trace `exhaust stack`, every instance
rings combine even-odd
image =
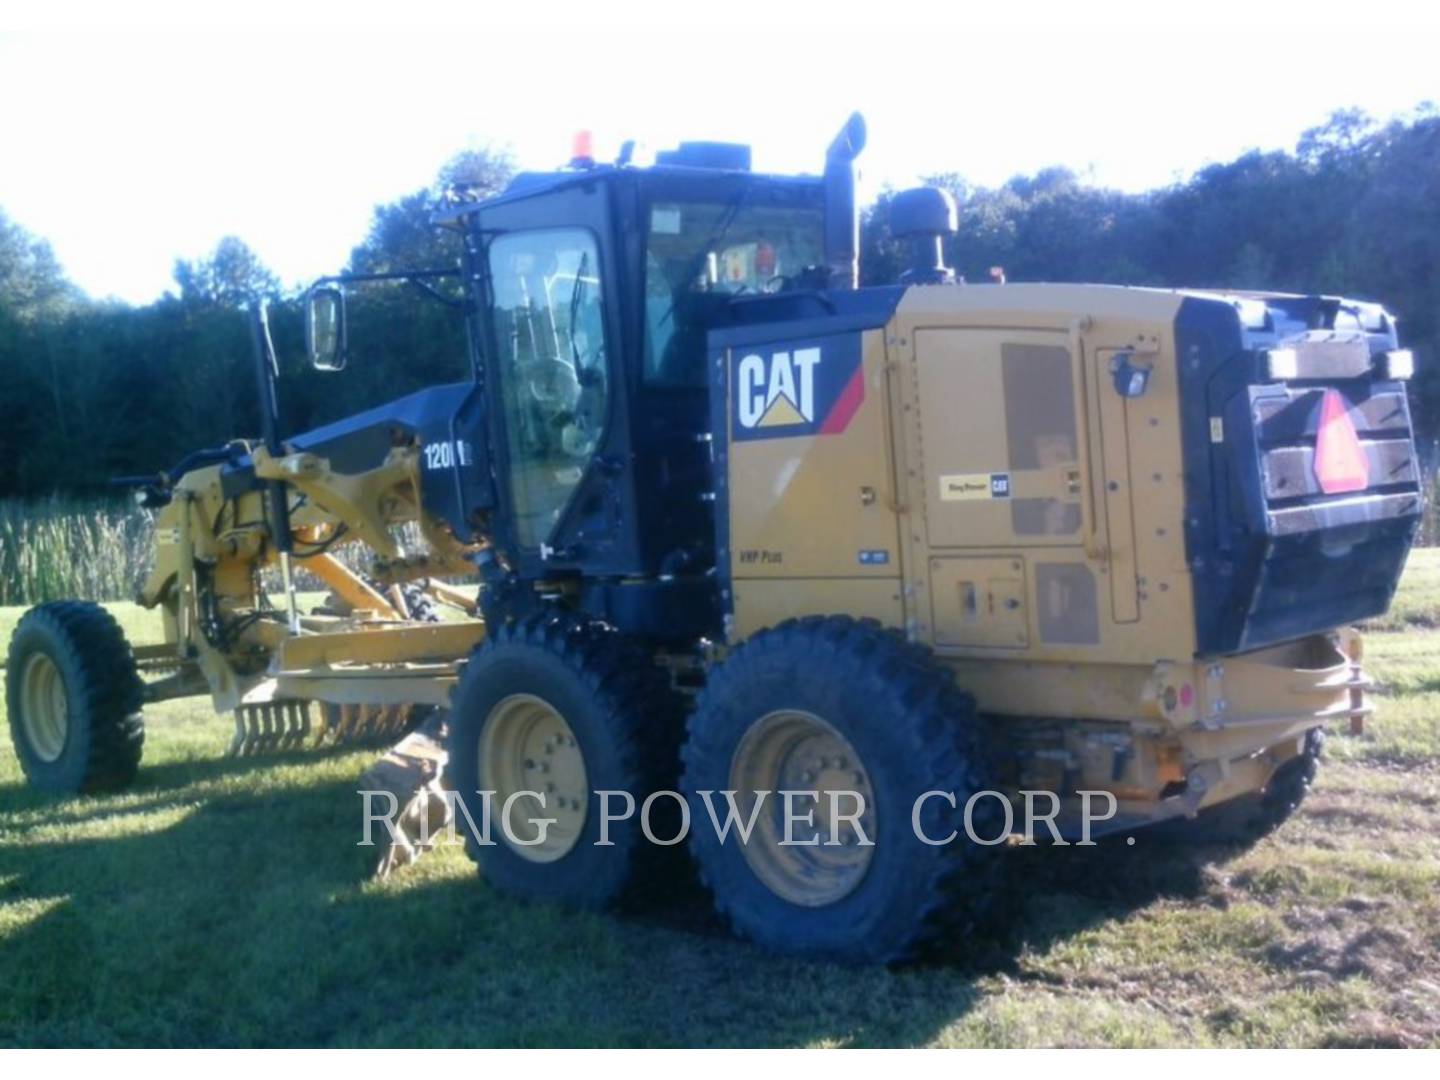
[[[854,112],[827,149],[824,177],[825,211],[825,256],[832,288],[858,288],[859,219],[855,192],[856,176],[854,162],[864,148],[866,140],[866,127],[862,114]]]

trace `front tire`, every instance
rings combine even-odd
[[[6,667],[6,701],[13,745],[27,779],[34,788],[53,794],[110,791],[128,786],[136,776],[143,748],[142,687],[129,644],[116,620],[98,604],[65,600],[31,608],[20,620],[11,640]]]
[[[722,915],[743,935],[772,950],[863,962],[896,962],[913,958],[943,936],[962,933],[977,920],[993,894],[996,850],[968,840],[963,815],[972,794],[994,789],[973,700],[929,654],[871,620],[817,616],[782,624],[748,639],[714,670],[690,721],[683,785],[691,800],[692,853]],[[818,809],[858,809],[859,801],[837,793],[858,792],[868,807],[855,824],[841,825],[839,814],[817,830],[817,845],[801,825],[785,838],[783,790],[819,792]],[[741,824],[759,798],[761,806],[748,844],[733,829],[722,842],[701,792],[710,792],[717,814],[726,817],[725,791],[734,791]],[[989,840],[1003,830],[999,795],[976,799],[972,819],[974,835]],[[911,816],[921,798],[918,820],[928,840],[954,840],[930,845],[916,834]]]
[[[666,849],[652,844],[642,834],[640,808],[650,793],[673,788],[678,769],[679,708],[668,682],[643,649],[606,626],[558,611],[499,626],[471,657],[453,697],[448,769],[456,794],[478,830],[482,827],[482,792],[492,791],[490,845],[482,844],[462,815],[467,850],[492,886],[515,895],[593,909],[612,907],[657,887]],[[629,819],[607,823],[608,844],[601,845],[602,791],[631,793],[637,809]],[[678,828],[679,813],[673,799],[659,798],[649,816],[655,836],[668,840]],[[503,812],[507,796],[529,790],[545,797],[544,809],[529,795],[517,797],[508,820]],[[619,796],[610,796],[611,814],[622,814],[626,806]],[[530,823],[541,817],[556,819],[546,830]]]

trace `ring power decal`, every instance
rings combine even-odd
[[[820,338],[737,348],[730,352],[733,436],[736,441],[810,435],[838,434],[844,431],[865,398],[860,333],[849,333]]]
[[[941,499],[945,501],[960,501],[1010,498],[1010,473],[1000,472],[996,473],[952,474],[939,476]]]

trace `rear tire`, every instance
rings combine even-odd
[[[691,799],[691,850],[718,909],[738,932],[769,949],[860,962],[895,962],[911,959],[942,938],[961,935],[978,920],[995,893],[996,851],[968,840],[963,815],[971,795],[994,788],[973,699],[923,650],[872,620],[816,616],[762,631],[735,649],[712,673],[689,724],[683,787]],[[750,843],[741,843],[734,828],[722,843],[700,792],[711,792],[717,815],[729,811],[723,792],[736,790],[741,822],[749,816],[744,792],[788,790],[872,792],[873,816],[858,819],[872,845],[864,857],[852,825],[819,830],[820,846],[784,845],[779,795],[762,805]],[[999,798],[985,795],[973,805],[974,835],[989,840],[1004,829]],[[956,838],[939,846],[923,842],[912,829],[913,808],[927,792],[953,793],[956,806],[936,796],[921,803],[919,822],[928,839]],[[791,841],[811,839],[796,828]]]
[[[640,807],[651,792],[674,789],[681,724],[678,698],[645,650],[605,625],[562,612],[550,612],[496,627],[470,658],[452,700],[448,776],[476,829],[483,828],[481,791],[492,790],[490,845],[481,845],[461,814],[467,850],[491,885],[511,894],[594,910],[629,902],[663,883],[669,849],[650,843],[642,833]],[[598,791],[628,791],[635,798],[635,813],[628,819],[608,823],[608,845],[599,845],[602,805]],[[665,841],[678,833],[680,816],[675,799],[659,798],[649,817],[654,836]],[[546,794],[544,810],[528,795],[515,803],[514,837],[534,845],[510,842],[502,825],[505,795],[523,789]],[[527,826],[531,818],[556,818],[543,835]],[[618,796],[610,796],[611,813],[622,814],[626,803]]]
[[[137,773],[143,747],[142,686],[129,644],[116,620],[98,604],[65,600],[39,605],[24,614],[11,639],[6,668],[6,701],[13,745],[29,784],[51,794],[109,791],[129,786]]]

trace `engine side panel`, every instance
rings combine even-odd
[[[908,630],[945,657],[958,661],[1143,665],[1193,655],[1191,584],[1185,560],[1182,462],[1172,324],[1179,298],[1167,293],[1077,285],[913,289],[899,307],[887,341],[896,365],[895,429],[901,433]],[[1114,392],[1109,364],[1121,350],[1142,357],[1152,370],[1146,394],[1129,400]],[[991,707],[1008,712],[1005,679],[996,677]],[[1056,700],[1045,711],[1061,713],[1079,703]]]
[[[895,623],[901,617],[899,544],[884,340],[880,330],[832,329],[821,324],[814,331],[726,349],[720,356],[727,382],[725,427],[728,458],[728,544],[722,555],[733,589],[731,608],[738,637],[792,615],[828,610],[851,610]]]
[[[1241,750],[1286,736],[1274,725],[1364,712],[1349,682],[1336,682],[1319,704],[1295,695],[1307,663],[1251,663],[1253,649],[1280,641],[1333,653],[1324,636],[1345,624],[1353,597],[1383,607],[1409,541],[1411,518],[1321,521],[1300,539],[1266,539],[1263,522],[1289,512],[1340,515],[1350,500],[1312,500],[1314,398],[1305,385],[1275,388],[1254,377],[1257,343],[1226,351],[1211,371],[1234,377],[1234,393],[1259,426],[1250,432],[1196,391],[1181,311],[1201,302],[1235,328],[1242,318],[1231,298],[1105,286],[1007,285],[909,288],[884,326],[856,334],[864,396],[842,426],[829,420],[834,394],[775,367],[814,347],[846,372],[843,339],[809,337],[781,319],[751,330],[750,340],[714,349],[718,544],[731,642],[795,615],[837,613],[874,617],[933,647],[992,715],[1207,726],[1243,733],[1240,679],[1252,667],[1270,679]],[[1378,487],[1362,495],[1379,509],[1414,485],[1402,388],[1378,382],[1365,394],[1357,384],[1346,391]],[[1249,506],[1270,515],[1234,533],[1236,541],[1262,538],[1259,575],[1232,558],[1228,569],[1196,537]],[[1118,393],[1112,368],[1120,358],[1149,372],[1139,397]],[[1216,651],[1210,641],[1216,611],[1250,631]],[[1322,579],[1283,575],[1323,555]],[[1232,462],[1246,463],[1242,473],[1217,472]],[[1218,475],[1238,491],[1211,488]]]

